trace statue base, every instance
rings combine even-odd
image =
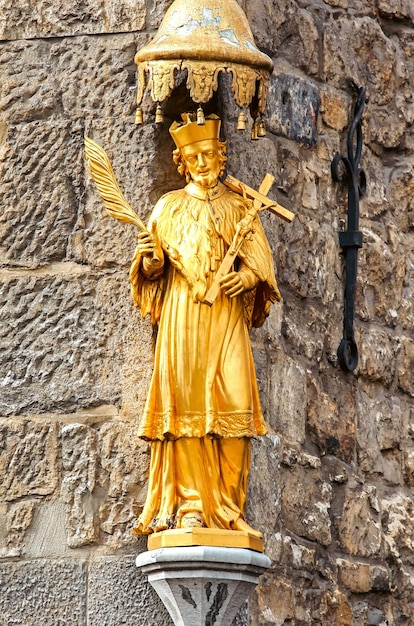
[[[211,528],[192,527],[192,528],[175,529],[167,530],[151,534],[148,538],[148,550],[171,547],[200,546],[211,546],[248,549],[260,552],[264,552],[264,543],[262,538],[246,531],[226,530]]]
[[[144,573],[166,607],[176,626],[188,626],[214,624],[214,626],[229,626],[251,591],[259,583],[259,576],[270,567],[271,562],[268,557],[255,550],[229,547],[207,546],[165,547],[139,554],[136,560],[137,567]]]

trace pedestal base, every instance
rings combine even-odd
[[[260,575],[269,568],[271,563],[268,557],[256,551],[240,548],[204,546],[162,548],[143,553],[137,557],[136,564],[148,577],[149,582],[153,586],[169,612],[176,626],[229,626],[252,589],[258,584]]]
[[[251,549],[260,552],[264,552],[264,543],[262,538],[246,531],[237,531],[209,528],[191,527],[187,528],[167,530],[151,534],[148,538],[148,551],[165,547],[198,546],[206,546],[227,547]]]

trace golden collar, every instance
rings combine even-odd
[[[222,196],[227,190],[225,186],[220,182],[214,187],[208,189],[201,187],[192,181],[185,187],[185,191],[191,196],[198,199],[206,201],[210,200],[214,200]]]

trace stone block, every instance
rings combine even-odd
[[[402,424],[402,407],[400,399],[396,396],[385,397],[381,394],[375,394],[371,398],[362,393],[358,396],[358,432],[357,436],[361,449],[361,453],[364,449],[368,456],[371,442],[368,430],[372,424],[372,431],[375,435],[376,441],[380,450],[385,450],[398,447],[400,439]]]
[[[71,559],[75,558],[75,554],[81,558],[85,556],[85,549],[82,554],[76,554],[72,546],[70,549],[67,544],[66,515],[66,506],[62,499],[55,499],[36,503],[36,508],[34,514],[33,520],[29,527],[21,539],[23,545],[22,554],[26,559],[48,559],[67,558]]]
[[[103,533],[100,540],[113,549],[129,545],[136,545],[136,539],[132,534],[132,528],[138,515],[141,511],[146,497],[149,460],[149,446],[137,438],[136,428],[128,424],[112,422],[103,425],[98,432],[99,473],[98,478],[99,485],[105,492],[105,498],[101,498],[99,509],[99,518],[100,528]]]
[[[288,285],[293,294],[301,298],[314,298],[336,309],[335,303],[339,300],[343,291],[340,266],[340,257],[336,231],[331,224],[322,223],[314,217],[322,202],[319,187],[319,176],[309,170],[305,172],[303,165],[301,175],[301,184],[302,196],[299,201],[302,208],[305,202],[313,216],[307,215],[303,208],[297,215],[296,219],[283,232],[283,245],[277,249],[277,264],[279,276],[282,284]]]
[[[131,407],[136,408],[143,405],[151,364],[151,354],[147,347],[151,344],[150,331],[134,308],[128,292],[128,283],[124,273],[111,273],[100,275],[77,272],[77,268],[65,263],[54,276],[12,277],[0,286],[3,323],[0,328],[0,334],[4,347],[0,369],[4,386],[0,407],[0,415],[46,411],[69,412],[81,408],[120,402],[123,380],[135,385],[134,395],[130,399]],[[138,339],[139,333],[143,339],[142,344]]]
[[[86,626],[87,622],[86,613],[86,573],[84,563],[61,559],[55,561],[41,560],[0,563],[0,586],[2,590],[0,597],[0,626],[38,626],[40,622],[44,626]]]
[[[301,8],[291,0],[256,0],[255,2],[247,1],[245,11],[251,27],[257,46],[275,58],[280,58],[283,49],[283,58],[294,67],[299,67],[309,74],[316,74],[318,66],[318,45],[319,35],[314,14],[306,8]]]
[[[323,43],[323,79],[336,88],[340,90],[345,81],[353,80],[358,85],[367,86],[371,105],[384,105],[393,102],[400,83],[396,70],[396,44],[384,34],[379,24],[373,18],[366,16],[356,18],[350,15],[344,15],[336,19],[332,16],[325,24],[325,35]]]
[[[98,518],[92,495],[95,488],[98,468],[97,464],[96,433],[94,429],[86,425],[80,424],[68,424],[62,428],[62,454],[63,476],[61,491],[61,495],[67,506],[66,524],[67,536],[67,542],[70,547],[77,547],[95,542],[98,538]]]
[[[268,109],[266,119],[266,126],[268,130],[276,135],[280,135],[304,145],[312,146],[317,142],[318,136],[317,128],[320,103],[320,96],[316,86],[298,77],[283,73],[272,75],[270,83]]]
[[[349,554],[367,557],[380,554],[382,542],[382,532],[379,505],[377,499],[375,487],[371,486],[357,489],[355,488],[348,490],[339,519],[339,537],[341,545]]]
[[[405,137],[407,130],[407,123],[402,110],[397,109],[395,114],[390,119],[389,111],[372,107],[368,120],[366,131],[365,141],[370,145],[377,144],[387,149],[394,148],[404,148],[405,144]]]
[[[414,342],[408,337],[402,337],[400,341],[401,349],[397,361],[397,366],[398,382],[400,389],[412,397],[414,397],[414,378],[413,374],[414,370]]]
[[[137,542],[131,531],[137,517],[137,506],[134,498],[129,495],[128,496],[115,498],[107,498],[99,505],[99,525],[102,532],[101,537],[101,543],[104,543],[108,549],[116,549],[122,546],[134,546]]]
[[[390,618],[391,610],[387,610],[387,606],[383,607],[384,610],[371,606],[365,602],[359,602],[354,605],[353,613],[354,617],[353,626],[388,626],[389,622],[386,615]],[[404,611],[405,607],[402,612],[404,614],[403,621],[409,615]],[[399,606],[403,603],[398,599],[397,601]]]
[[[258,188],[267,170],[276,177],[280,167],[278,163],[276,146],[269,137],[265,137],[258,141],[251,141],[250,135],[246,130],[246,133],[232,133],[228,135],[227,153],[232,172],[237,172],[237,177],[253,188]],[[260,216],[261,221],[265,216],[272,221],[270,222],[274,225],[280,221],[276,216],[264,211]],[[269,197],[274,197],[273,187],[269,193]],[[263,168],[263,162],[266,162],[266,169]]]
[[[404,329],[410,329],[414,327],[414,301],[411,295],[412,286],[414,283],[414,258],[407,258],[407,264],[409,266],[403,288],[402,304],[401,307],[399,317],[401,324]],[[412,247],[414,251],[414,238],[409,237],[409,246],[413,243]]]
[[[3,225],[2,256],[9,265],[34,267],[69,257],[93,265],[127,264],[133,253],[136,230],[131,226],[121,225],[107,216],[86,170],[84,155],[83,136],[85,132],[101,142],[112,158],[115,171],[125,195],[145,220],[152,203],[148,195],[164,176],[153,174],[160,169],[158,160],[149,174],[147,164],[154,160],[148,137],[153,131],[151,126],[139,131],[134,124],[136,89],[133,58],[138,38],[131,35],[117,35],[113,39],[84,37],[73,39],[8,43],[1,47],[0,62],[4,78],[0,87],[0,120],[5,131],[0,134],[1,187],[4,211],[1,220]],[[128,146],[124,152],[115,148],[119,144]],[[85,176],[89,184],[85,191]],[[147,185],[148,193],[142,193]]]
[[[309,376],[307,400],[308,404],[307,415],[307,425],[311,439],[318,447],[321,454],[335,455],[342,459],[349,461],[353,458],[355,443],[355,425],[354,420],[351,415],[339,411],[342,398],[337,401],[333,401],[332,397],[321,389],[316,379]]]
[[[317,560],[317,555],[315,550],[302,544],[294,538],[286,535],[283,539],[283,549],[282,564],[292,569],[314,571]]]
[[[285,439],[303,444],[305,437],[306,409],[306,374],[302,367],[279,350],[270,355],[268,370],[268,381],[269,413],[266,417],[270,425],[277,433],[282,434]]]
[[[130,556],[106,557],[91,559],[88,570],[88,602],[86,618],[88,626],[113,626],[123,624],[157,624],[157,626],[172,626],[173,623],[167,611],[147,581],[147,577],[140,573],[135,566],[135,557]]]
[[[359,351],[359,362],[358,369],[360,374],[371,381],[380,381],[388,386],[392,383],[396,364],[396,356],[397,346],[389,334],[386,329],[372,326],[368,329],[364,328],[357,329],[356,338]]]
[[[319,615],[323,621],[321,623],[326,625],[333,624],[336,626],[356,626],[354,618],[354,613],[351,605],[346,595],[336,588],[334,591],[328,591],[322,596]],[[314,613],[318,616],[318,611]]]
[[[15,501],[27,496],[49,496],[55,493],[59,480],[57,460],[58,452],[57,429],[55,424],[24,420],[0,420],[0,470],[3,478],[0,484],[0,496],[7,502]]]
[[[141,30],[145,27],[146,13],[146,4],[144,0],[133,2],[129,0],[90,0],[80,3],[75,0],[60,0],[56,3],[49,0],[41,0],[34,5],[27,4],[22,0],[11,2],[7,0],[0,0],[0,39],[22,39],[73,36],[82,34],[103,33],[114,33],[122,31]]]
[[[389,178],[388,193],[391,194],[393,209],[398,230],[404,232],[409,241],[412,239],[412,232],[410,232],[414,224],[414,165],[408,161],[404,161],[393,168]],[[406,277],[410,275],[409,272],[414,270],[408,267]],[[413,246],[409,245],[408,249],[412,250]],[[413,256],[409,254],[410,260]]]
[[[331,329],[336,323],[340,333],[342,328],[341,321],[341,312],[339,308],[332,307],[330,319],[328,321],[325,315],[318,307],[314,306],[308,301],[305,307],[301,308],[297,307],[295,302],[288,299],[285,300],[283,308],[282,334],[296,353],[303,355],[313,363],[320,363],[324,355],[326,335],[331,333]],[[336,340],[334,350],[338,347]]]
[[[400,445],[400,441],[402,428],[402,404],[398,396],[392,396],[389,398],[383,398],[383,400],[376,398],[373,404],[373,410],[376,410],[375,417],[375,423],[377,434],[377,440],[381,450],[387,450],[396,448]]]
[[[389,169],[375,153],[370,147],[364,144],[362,162],[367,180],[367,184],[366,194],[361,198],[359,206],[360,207],[361,227],[369,229],[366,240],[368,242],[371,237],[371,230],[375,229],[375,233],[382,239],[382,245],[387,243],[388,235],[381,229],[377,229],[375,223],[375,219],[386,214],[389,210],[390,206],[390,186],[388,185]],[[394,216],[398,215],[397,207]],[[363,247],[360,251],[362,256]],[[366,243],[363,238],[363,245]],[[345,207],[346,199],[343,206]],[[345,187],[342,191],[345,192]]]
[[[143,483],[143,477],[148,472],[149,460],[148,444],[137,438],[135,425],[119,422],[109,422],[101,426],[98,433],[99,443],[99,456],[100,460],[99,483],[106,491],[109,497],[114,498],[121,497],[133,491],[139,483]]]
[[[295,603],[294,590],[292,581],[280,576],[275,577],[268,574],[263,576],[257,590],[257,599],[259,615],[266,616],[267,623],[274,624],[282,624],[287,620],[292,620],[295,616]],[[266,622],[261,623],[266,624]]]
[[[287,531],[313,541],[317,541],[325,546],[331,544],[331,522],[329,514],[332,495],[332,487],[323,480],[320,467],[320,462],[318,458],[305,455],[299,455],[297,463],[293,462],[289,468],[281,467],[281,514]]]
[[[385,613],[379,609],[372,606],[368,611],[367,617],[368,621],[367,620],[368,626],[387,626],[387,619]]]
[[[279,197],[282,204],[287,201],[290,201],[292,210],[296,211],[299,205],[296,200],[297,184],[300,179],[301,163],[301,158],[298,150],[298,146],[294,145],[292,146],[291,142],[280,139],[276,142],[277,154],[277,162],[278,166],[275,173],[276,179],[275,184],[276,188],[280,193]],[[286,224],[284,228],[289,228]]]
[[[252,449],[246,513],[248,523],[254,528],[262,532],[266,541],[273,536],[279,524],[280,504],[280,440],[278,436],[270,434],[257,440],[252,440]],[[263,478],[269,476],[269,481]]]
[[[60,114],[68,119],[80,121],[89,133],[92,123],[101,123],[100,128],[104,129],[106,142],[121,128],[127,129],[131,140],[138,130],[134,125],[136,94],[136,67],[134,63],[134,56],[137,48],[142,46],[148,39],[148,35],[119,33],[110,37],[79,37],[74,40],[64,39],[43,44],[43,48],[31,51],[34,56],[50,66],[52,72],[50,80],[61,101]],[[131,141],[130,150],[135,151],[135,142]],[[34,66],[32,71],[35,76],[38,69]],[[39,45],[34,41],[33,46]]]
[[[1,87],[0,111],[9,124],[19,123],[51,118],[55,120],[60,118],[81,121],[81,130],[88,119],[102,120],[106,118],[106,127],[109,133],[111,128],[130,123],[133,129],[136,88],[134,57],[136,49],[147,41],[147,35],[116,34],[110,37],[78,37],[74,39],[15,41],[7,43],[1,48],[0,63],[5,77]]]
[[[370,566],[366,563],[359,563],[349,562],[343,559],[337,559],[337,566],[338,566],[340,582],[353,592],[358,593],[366,593],[372,590]]]
[[[281,330],[283,319],[283,313],[284,303],[275,303],[271,306],[269,315],[266,319],[264,325],[259,329],[253,329],[250,333],[251,343],[252,343],[254,354],[256,347],[256,352],[263,350],[264,344],[269,344],[275,347],[280,343]]]
[[[338,572],[340,582],[351,591],[355,593],[366,593],[373,590],[382,591],[389,591],[389,573],[386,567],[380,566],[362,562],[348,561],[344,559],[337,559]]]
[[[349,12],[352,11],[352,14],[363,16],[364,15],[369,15],[373,17],[376,15],[376,0],[368,0],[363,5],[357,0],[327,0],[326,3],[327,4],[334,9],[330,13],[333,17],[337,17],[345,13],[344,11],[338,11],[338,9],[345,9]]]
[[[403,470],[406,483],[412,488],[414,485],[414,447],[410,447],[404,448],[403,455],[403,461],[404,465]]]
[[[395,18],[398,19],[402,19],[406,18],[414,22],[414,8],[410,0],[378,0],[378,8],[381,13],[382,14],[389,19]]]
[[[368,389],[369,395],[360,390],[357,397],[357,427],[356,432],[359,467],[368,474],[382,474],[390,484],[398,484],[402,483],[400,454],[398,449],[402,423],[402,408],[399,398],[393,396],[385,397],[382,391]]]
[[[379,233],[366,228],[363,229],[363,247],[359,255],[358,282],[358,290],[362,296],[358,300],[358,313],[364,320],[372,321],[378,318],[385,321],[390,326],[394,326],[398,323],[399,311],[402,305],[403,286],[407,270],[404,242],[399,233],[390,225],[386,233]]]
[[[404,623],[404,618],[412,621],[414,617],[414,608],[411,601],[414,588],[413,569],[412,564],[407,564],[400,567],[398,574],[395,578],[395,583],[394,588],[395,598],[394,607],[399,618],[401,618],[401,623]],[[398,588],[397,594],[395,592]]]
[[[322,119],[327,126],[337,131],[342,131],[347,128],[348,128],[350,119],[350,97],[342,92],[329,85],[324,85],[320,92],[321,102],[320,112]]]
[[[86,424],[65,424],[62,429],[62,465],[63,469],[61,491],[61,497],[66,506],[65,523],[67,545],[71,548],[77,548],[98,542],[111,550],[137,545],[137,540],[132,533],[132,528],[145,500],[147,471],[149,463],[148,446],[139,440],[130,424],[112,421],[93,427]],[[36,528],[32,542],[42,549],[41,529]],[[66,552],[65,546],[61,546],[61,551]],[[58,511],[49,510],[52,515]]]
[[[82,158],[80,141],[76,141],[70,124],[61,120],[57,121],[38,120],[21,124],[11,127],[8,133],[5,156],[0,165],[1,169],[2,213],[1,221],[2,229],[2,238],[0,250],[4,264],[12,266],[22,266],[35,267],[50,262],[63,260],[66,256],[68,238],[76,221],[76,208],[74,200],[82,167],[80,163]]]
[[[4,506],[3,510],[0,509],[0,515],[4,516],[5,520],[5,525],[3,522],[3,532],[0,532],[0,558],[21,557],[24,552],[25,536],[26,531],[32,523],[35,507],[35,500],[25,500]]]
[[[383,513],[382,519],[385,547],[388,553],[393,556],[398,557],[408,550],[410,553],[414,548],[414,507],[412,498],[396,492],[393,496],[381,500],[381,509]]]
[[[149,8],[148,19],[150,26],[154,29],[158,29],[161,22],[166,12],[173,2],[173,0],[158,0],[155,2],[151,2]]]
[[[9,545],[8,534],[9,530],[8,525],[6,519],[8,507],[7,503],[0,503],[0,558],[8,554],[8,543]]]

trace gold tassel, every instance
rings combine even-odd
[[[238,131],[244,131],[246,128],[246,118],[243,110],[241,110],[238,117],[237,128]]]
[[[260,137],[264,137],[266,136],[266,132],[263,119],[261,117],[257,125],[257,135],[260,139]]]
[[[257,140],[259,139],[258,134],[258,127],[255,120],[252,127],[251,139],[253,140]]]
[[[142,109],[140,106],[136,109],[135,120],[135,124],[138,125],[143,125],[143,114]]]
[[[197,124],[200,125],[205,125],[205,118],[203,110],[201,106],[202,105],[200,105],[197,110]]]
[[[162,105],[158,104],[156,110],[155,122],[156,124],[160,124],[164,122],[164,118],[161,106]]]

